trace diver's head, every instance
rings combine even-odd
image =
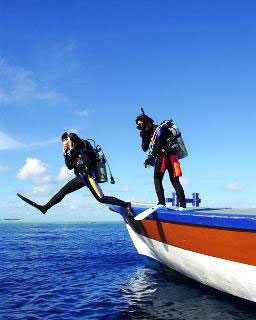
[[[64,132],[61,137],[62,142],[64,143],[64,141],[68,140],[68,132]]]
[[[72,150],[73,146],[73,144],[69,136],[69,132],[64,132],[61,137],[61,139],[63,143],[63,150]]]
[[[141,108],[142,113],[137,117],[135,121],[137,125],[137,129],[141,131],[145,131],[152,127],[152,125],[154,122],[154,120],[145,114],[143,108]]]

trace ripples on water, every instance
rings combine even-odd
[[[6,320],[11,319],[59,319],[63,320],[84,319],[132,319],[205,320],[247,320],[256,319],[256,313],[254,304],[235,298],[199,284],[175,273],[163,275],[144,266],[140,257],[136,252],[123,224],[43,224],[1,223],[0,228],[0,246],[1,250],[0,263],[0,319]]]

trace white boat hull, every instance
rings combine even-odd
[[[157,261],[171,269],[179,272],[184,275],[201,283],[241,298],[256,302],[256,266],[249,265],[206,255],[176,247],[141,235],[137,233],[127,224],[126,225],[130,236],[139,254],[148,257]]]

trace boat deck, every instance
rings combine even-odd
[[[240,215],[255,215],[256,217],[256,208],[233,208],[227,207],[217,208],[211,207],[213,208],[207,207],[188,207],[183,211],[178,211],[179,212],[185,212],[183,213],[189,212],[193,212],[214,214],[222,214],[227,215],[225,214]],[[145,209],[155,205],[156,204],[140,203],[132,203],[132,206],[136,208],[145,208]],[[166,208],[160,209],[158,210],[163,210],[167,211],[172,212],[172,210],[177,211],[177,207],[173,206],[168,206],[167,204]]]

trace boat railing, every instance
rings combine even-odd
[[[186,203],[191,203],[193,207],[199,207],[200,203],[201,203],[201,199],[199,197],[199,193],[192,193],[192,198],[186,198]],[[179,206],[179,201],[176,193],[174,191],[172,194],[172,198],[166,198],[166,203],[171,203],[173,207],[174,206]]]

